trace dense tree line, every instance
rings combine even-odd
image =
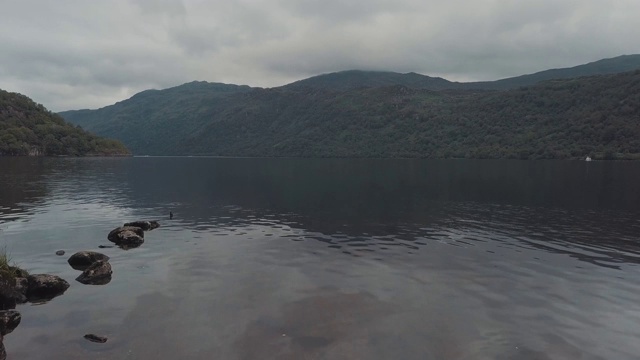
[[[15,156],[36,155],[58,156],[63,155],[74,156],[97,155],[125,155],[129,153],[122,143],[116,140],[105,139],[84,131],[81,127],[71,125],[58,115],[50,112],[43,106],[34,102],[24,95],[0,90],[0,155],[11,155]]]

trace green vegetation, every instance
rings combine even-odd
[[[102,138],[87,132],[78,126],[74,126],[65,122],[63,118],[46,110],[42,105],[37,104],[27,97],[23,95],[0,90],[0,155],[11,155],[15,156],[36,155],[57,156],[61,155],[74,156],[84,156],[88,155],[103,156],[128,155],[128,150],[119,141]]]
[[[99,134],[120,139],[136,153],[154,155],[284,156],[305,157],[408,157],[453,158],[577,159],[587,156],[598,159],[640,159],[640,71],[617,74],[554,80],[509,90],[465,90],[461,84],[415,74],[349,71],[315,77],[278,88],[262,89],[220,84],[192,83],[165,90],[140,93],[130,99],[99,110],[83,110],[61,113],[67,120],[84,126]],[[551,71],[554,76],[606,72],[640,65],[640,55],[605,60],[575,68]],[[529,76],[516,82],[535,81]]]
[[[24,277],[28,276],[28,271],[21,269],[14,264],[12,264],[12,261],[7,251],[6,247],[0,249],[0,283],[15,284],[15,278],[20,277]]]

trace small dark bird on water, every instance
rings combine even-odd
[[[169,215],[171,220],[172,218],[173,220],[173,214],[171,211]]]

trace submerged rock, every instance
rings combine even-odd
[[[63,250],[57,250],[55,254],[59,256],[61,256],[65,254],[65,251]]]
[[[140,247],[142,244],[140,243],[138,244],[122,244],[118,245],[119,248],[124,250],[128,250]]]
[[[132,222],[126,223],[124,225],[125,227],[129,226],[138,227],[145,231],[153,230],[154,229],[159,227],[161,225],[156,221],[136,221]]]
[[[110,263],[106,261],[97,261],[83,271],[83,273],[76,278],[76,282],[77,281],[84,284],[93,285],[103,285],[111,282],[112,270]]]
[[[112,248],[115,246],[111,245],[100,245],[97,247],[102,248]]]
[[[81,251],[72,255],[68,260],[68,262],[71,266],[73,268],[77,270],[83,270],[95,263],[99,261],[108,261],[109,257],[101,253],[96,252],[92,251]]]
[[[18,311],[14,310],[4,310],[0,312],[0,334],[3,336],[10,333],[20,324],[21,320],[21,315]]]
[[[124,227],[119,227],[111,231],[108,235],[108,240],[120,246],[124,246],[133,247],[140,246],[144,241],[144,232],[141,228],[132,226],[122,226]]]
[[[27,276],[28,284],[26,295],[28,301],[50,300],[64,293],[70,286],[68,282],[58,276],[46,274],[36,274]]]
[[[100,343],[104,343],[107,341],[107,337],[94,334],[87,334],[83,336],[85,337],[84,338],[90,341]]]

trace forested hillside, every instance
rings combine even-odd
[[[559,158],[582,158],[588,155],[598,158],[638,158],[640,139],[638,70],[620,74],[550,80],[538,84],[537,79],[572,74],[607,73],[640,65],[640,57],[635,55],[605,60],[572,68],[555,70],[514,78],[512,84],[537,83],[531,86],[502,90],[473,89],[478,83],[458,83],[411,73],[349,71],[318,76],[277,88],[265,89],[202,82],[185,84],[171,89],[146,91],[119,103],[97,110],[72,111],[61,113],[66,119],[102,135],[120,139],[136,154],[163,155],[277,156],[342,157],[518,158],[523,159]]]
[[[242,86],[202,82],[192,82],[164,90],[149,90],[141,92],[126,100],[98,110],[79,110],[60,113],[68,122],[80,125],[84,128],[103,136],[116,138],[122,141],[136,154],[153,154],[158,155],[182,153],[174,146],[200,127],[211,113],[227,106],[229,101],[237,101],[228,95],[244,93],[252,89],[247,86]]]
[[[63,155],[75,156],[96,155],[126,155],[130,153],[122,143],[116,140],[105,139],[89,133],[79,127],[71,125],[58,115],[50,112],[41,105],[37,104],[26,96],[19,94],[0,90],[0,155],[44,155],[48,156]]]
[[[545,82],[532,87],[504,92],[440,92],[397,86],[336,92],[316,90],[304,92],[281,89],[256,90],[231,106],[211,114],[206,126],[180,143],[175,149],[186,154],[253,156],[403,157],[457,158],[517,158],[521,159],[580,158],[590,155],[599,158],[637,158],[640,153],[640,71],[622,74]]]

